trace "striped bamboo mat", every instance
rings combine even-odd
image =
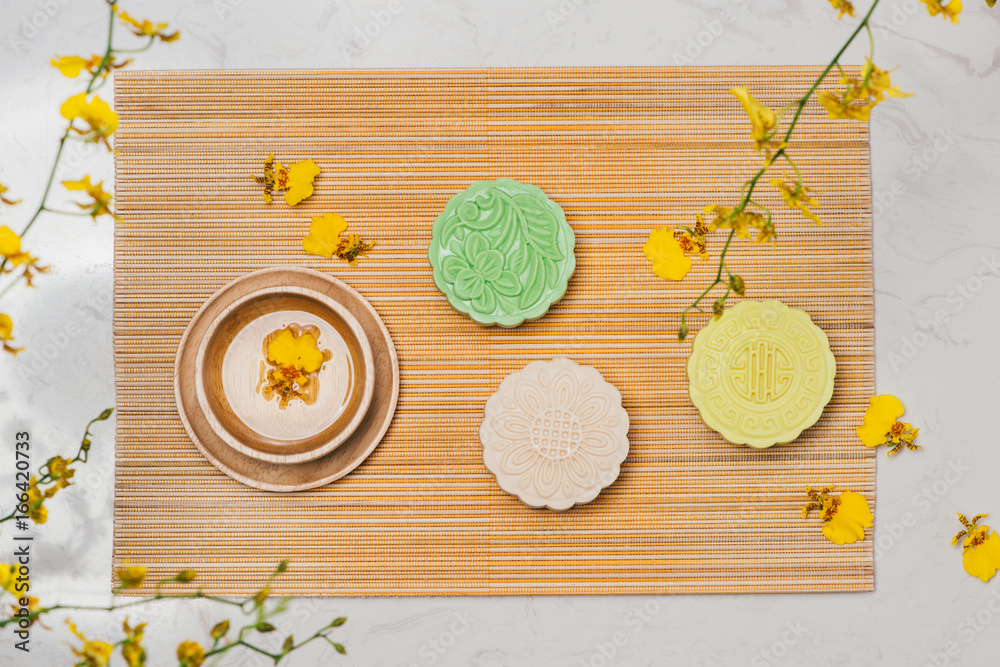
[[[794,444],[761,451],[729,445],[702,424],[687,395],[684,364],[691,346],[675,343],[679,312],[708,282],[713,265],[699,262],[684,282],[667,284],[652,274],[640,249],[652,226],[692,223],[693,213],[708,203],[730,204],[759,158],[748,142],[749,123],[727,89],[742,84],[774,109],[804,94],[817,68],[671,68],[667,67],[405,71],[126,72],[116,74],[118,222],[115,253],[115,346],[118,413],[114,564],[148,564],[154,578],[194,567],[207,591],[241,594],[253,590],[282,557],[293,563],[276,592],[313,595],[542,594],[848,591],[873,589],[872,540],[838,548],[821,537],[817,518],[801,519],[805,485],[835,484],[874,497],[874,455],[852,433],[874,388],[873,313],[868,135],[866,124],[828,121],[819,107],[810,104],[800,121],[795,155],[808,183],[821,193],[821,229],[789,212],[766,184],[758,199],[776,211],[781,239],[774,249],[741,241],[730,254],[753,299],[777,298],[807,311],[831,339],[838,365],[836,390],[823,418]],[[401,389],[395,421],[375,453],[358,470],[325,488],[289,495],[262,492],[236,483],[212,467],[189,441],[176,412],[171,375],[178,340],[197,307],[226,282],[257,268],[285,263],[327,271],[353,286],[376,307],[395,340],[401,368]],[[564,513],[530,510],[502,492],[483,466],[477,432],[483,403],[504,377],[530,360],[566,356],[595,367],[621,390],[631,421],[631,451],[618,481],[592,504]],[[502,176],[538,185],[563,207],[576,233],[577,269],[565,297],[543,319],[511,330],[482,328],[452,311],[434,286],[426,253],[433,221],[450,197],[474,181]],[[300,243],[313,214],[340,212],[356,233],[379,244],[375,254],[355,267],[303,255]],[[285,164],[312,157],[322,170],[313,196],[297,207],[264,203],[251,178],[271,151]]]

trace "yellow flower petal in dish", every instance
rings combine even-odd
[[[679,242],[675,239],[673,227],[665,226],[651,232],[649,237],[643,248],[643,252],[652,263],[652,271],[660,278],[677,281],[682,280],[688,273],[692,265],[692,260],[686,256]]]
[[[320,169],[311,158],[307,160],[293,164],[288,169],[288,187],[285,193],[285,200],[288,205],[292,206],[296,205],[313,194],[313,180],[320,173]]]
[[[303,238],[302,245],[307,254],[331,258],[340,245],[341,241],[339,237],[347,228],[347,222],[342,216],[332,213],[328,213],[322,216],[312,218],[309,234]]]
[[[317,371],[322,365],[325,359],[324,354],[319,348],[316,338],[311,333],[304,333],[296,338],[291,331],[285,329],[267,346],[267,358],[278,367],[292,367],[300,370],[307,374]]]
[[[901,401],[893,395],[885,394],[870,398],[870,404],[865,413],[862,426],[856,428],[856,433],[865,445],[869,447],[876,447],[886,442],[887,436],[892,426],[905,410]]]

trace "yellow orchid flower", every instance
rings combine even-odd
[[[101,215],[108,215],[116,217],[110,208],[112,199],[112,195],[103,190],[103,181],[96,184],[92,184],[89,175],[78,181],[63,181],[62,183],[68,190],[75,191],[84,191],[93,201],[82,203],[76,203],[77,206],[85,211],[96,221],[97,217]]]
[[[769,182],[772,186],[778,189],[787,206],[793,209],[797,209],[806,217],[813,221],[818,225],[822,225],[822,221],[810,210],[809,206],[816,206],[817,202],[809,196],[811,189],[797,182],[794,188],[785,184],[782,179],[773,179]]]
[[[14,267],[23,267],[22,275],[28,286],[33,286],[33,279],[37,273],[47,273],[48,267],[38,265],[38,258],[21,249],[21,238],[7,226],[0,226],[0,258],[8,262]],[[4,268],[0,273],[7,272]]]
[[[940,14],[946,19],[950,19],[953,24],[959,23],[958,15],[962,12],[962,4],[961,0],[950,0],[947,4],[943,4],[938,0],[920,0],[927,5],[929,15],[933,17]]]
[[[320,169],[311,158],[286,167],[279,162],[275,162],[273,153],[264,161],[264,176],[251,176],[257,183],[264,186],[263,195],[264,201],[271,204],[273,192],[285,191],[285,202],[292,207],[313,194],[313,180],[320,173]]]
[[[20,203],[21,200],[13,200],[5,198],[4,195],[9,189],[0,182],[0,203],[8,205],[14,205]]]
[[[13,322],[9,315],[0,312],[0,340],[4,351],[15,355],[19,352],[24,348],[15,348],[10,343],[13,339]]]
[[[854,18],[854,5],[848,0],[829,0],[834,9],[839,10],[838,19],[841,19],[846,14]]]
[[[772,223],[759,214],[745,210],[735,211],[728,207],[717,205],[705,206],[704,213],[714,214],[715,218],[708,224],[708,228],[713,231],[717,229],[732,229],[738,238],[751,239],[750,229],[758,229],[757,243],[776,239],[776,232]]]
[[[331,212],[319,217],[313,217],[310,226],[309,234],[303,238],[302,245],[304,250],[307,254],[331,258],[341,242],[340,236],[347,228],[347,221],[341,216]]]
[[[26,493],[28,498],[26,503],[29,509],[28,515],[35,524],[43,524],[47,522],[47,518],[48,512],[43,503],[47,499],[52,497],[55,493],[55,489],[48,489],[43,492],[38,486],[38,481],[36,477],[32,476],[29,481],[28,489]]]
[[[844,491],[838,496],[829,495],[834,486],[827,486],[819,492],[807,486],[807,492],[810,502],[803,508],[802,515],[806,519],[811,510],[820,510],[823,523],[822,534],[830,541],[838,545],[851,544],[864,538],[864,529],[873,526],[873,515],[866,499],[862,495],[852,491]]]
[[[121,12],[119,16],[122,21],[131,26],[131,31],[135,36],[144,37],[157,38],[164,42],[172,42],[180,38],[180,32],[175,32],[167,34],[163,31],[170,25],[166,23],[160,23],[154,24],[148,20],[138,21],[125,12]]]
[[[875,102],[882,102],[886,96],[900,98],[912,97],[914,94],[901,91],[898,86],[892,86],[890,72],[878,68],[871,60],[866,58],[866,63],[861,80],[850,77],[842,76],[841,82],[854,86],[853,97],[858,98],[870,97]]]
[[[104,59],[102,56],[94,54],[89,59],[78,56],[65,56],[57,58],[51,60],[51,65],[59,69],[62,74],[67,77],[72,78],[78,77],[82,71],[86,70],[87,72],[92,74],[100,66]]]
[[[178,645],[177,652],[177,656],[180,663],[180,667],[199,667],[203,664],[205,657],[203,648],[196,642],[189,641],[185,641]]]
[[[302,245],[304,250],[307,254],[329,258],[335,256],[346,261],[351,265],[356,265],[359,256],[366,255],[375,246],[375,242],[366,242],[351,232],[346,239],[339,237],[347,228],[347,223],[344,218],[336,214],[329,213],[322,216],[312,218],[309,234],[303,238]]]
[[[15,587],[16,583],[16,576],[18,568],[17,564],[0,563],[0,590],[9,592],[13,595],[18,596],[19,594]]]
[[[107,665],[114,648],[111,644],[100,641],[89,640],[77,630],[76,626],[68,618],[66,622],[69,627],[71,633],[84,642],[82,648],[71,647],[72,652],[82,660],[78,665],[84,665],[87,667],[103,667]]]
[[[903,92],[897,87],[891,85],[890,73],[875,66],[870,59],[866,59],[861,78],[849,76],[845,73],[841,74],[840,82],[846,89],[840,94],[830,91],[822,91],[817,96],[818,101],[826,108],[830,119],[847,119],[867,121],[871,110],[888,95],[890,97],[909,97],[913,94]]]
[[[919,433],[919,429],[911,429],[911,424],[897,421],[904,413],[905,409],[901,401],[893,395],[886,394],[872,397],[864,416],[862,425],[856,429],[856,433],[867,447],[875,447],[885,444],[895,445],[887,452],[887,456],[897,453],[904,447],[911,450],[919,450],[923,448],[913,443]]]
[[[0,254],[15,266],[25,262],[31,256],[21,251],[21,238],[7,226],[0,226]]]
[[[147,568],[143,566],[129,566],[117,569],[116,572],[120,582],[120,587],[124,589],[140,588],[147,576]]]
[[[692,260],[685,255],[680,244],[674,235],[674,227],[664,226],[651,232],[648,239],[643,248],[643,252],[652,263],[652,272],[661,278],[669,280],[680,281],[686,276],[692,265]]]
[[[70,98],[60,106],[60,112],[63,117],[70,121],[72,130],[81,135],[90,136],[88,140],[96,142],[101,140],[110,149],[107,139],[117,129],[118,117],[108,104],[95,95],[89,102],[86,93],[81,93]],[[88,127],[80,128],[73,124],[76,119],[82,120]]]
[[[1000,567],[1000,536],[986,525],[976,526],[979,520],[988,516],[988,514],[981,514],[974,516],[970,523],[963,514],[958,513],[959,520],[965,528],[952,539],[953,546],[964,537],[963,546],[963,566],[967,573],[980,579],[984,582],[990,581]]]
[[[775,113],[767,107],[759,103],[749,92],[748,87],[735,87],[729,90],[739,101],[750,120],[752,125],[751,137],[754,141],[754,145],[757,150],[761,150],[771,139],[776,129],[777,118]]]
[[[142,623],[135,627],[131,627],[127,617],[123,622],[122,628],[126,636],[121,643],[121,654],[126,663],[130,667],[143,667],[146,663],[146,653],[144,648],[141,644],[144,636],[144,630],[147,624]]]
[[[65,76],[71,78],[78,77],[83,70],[92,75],[103,67],[102,76],[106,77],[112,71],[123,67],[131,63],[132,59],[116,62],[109,58],[106,62],[103,56],[94,54],[89,59],[78,56],[65,56],[53,59],[49,62]]]

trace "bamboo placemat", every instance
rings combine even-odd
[[[760,451],[729,445],[702,424],[687,395],[684,364],[691,346],[675,343],[679,311],[707,284],[714,265],[700,262],[682,284],[655,278],[640,250],[652,226],[689,223],[706,203],[729,204],[760,159],[749,145],[749,123],[728,88],[743,84],[774,109],[802,95],[819,71],[814,67],[684,68],[679,67],[380,71],[129,72],[116,74],[116,107],[122,118],[116,141],[115,347],[118,416],[114,564],[147,564],[154,579],[194,567],[207,591],[242,594],[255,589],[282,557],[293,562],[275,592],[320,595],[677,593],[871,590],[873,586],[872,540],[838,548],[821,537],[818,519],[801,519],[805,485],[836,484],[874,497],[874,452],[860,445],[853,431],[874,388],[873,313],[868,135],[866,124],[829,121],[814,103],[802,114],[794,152],[808,184],[820,191],[822,228],[787,210],[767,185],[758,199],[776,212],[781,239],[775,248],[739,242],[730,265],[745,277],[750,299],[777,298],[807,311],[830,338],[839,365],[835,394],[821,421],[793,444]],[[223,284],[254,269],[285,263],[331,272],[361,292],[381,314],[397,345],[402,381],[395,421],[375,453],[358,470],[325,488],[289,495],[262,492],[236,483],[212,467],[189,442],[176,411],[171,378],[179,336],[198,307]],[[631,421],[631,451],[618,481],[589,505],[562,514],[528,509],[502,492],[483,466],[477,432],[483,403],[506,375],[533,360],[562,355],[595,367],[621,390]],[[450,197],[476,180],[502,177],[537,184],[563,207],[576,233],[577,268],[566,295],[543,319],[511,330],[482,328],[452,311],[434,286],[426,253],[433,221]],[[356,267],[304,255],[300,244],[313,214],[340,212],[356,233],[380,245]],[[286,164],[311,157],[321,168],[314,195],[296,208],[265,204],[251,179],[271,151]]]

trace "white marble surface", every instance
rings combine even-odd
[[[321,649],[297,656],[290,664],[396,665],[853,665],[996,664],[1000,641],[1000,576],[986,585],[963,572],[959,550],[948,543],[958,527],[954,511],[1000,513],[1000,457],[995,426],[1000,318],[1000,233],[997,226],[1000,131],[1000,9],[990,12],[981,0],[967,0],[959,27],[931,17],[916,0],[883,0],[875,21],[896,27],[876,30],[878,64],[900,68],[893,79],[917,97],[888,103],[875,111],[871,124],[875,217],[878,390],[902,396],[910,420],[921,426],[922,454],[906,452],[888,463],[880,456],[878,475],[876,592],[870,594],[746,596],[328,599],[295,601],[280,628],[301,635],[336,613],[350,617],[337,636],[348,646],[346,659]],[[632,0],[399,1],[401,9],[377,35],[346,58],[344,48],[387,1],[273,3],[262,0],[204,0],[170,3],[122,2],[133,14],[168,21],[183,31],[182,41],[140,54],[137,65],[150,68],[431,67],[638,64],[813,64],[825,62],[848,32],[825,0],[766,0],[750,3]],[[34,292],[15,290],[1,306],[17,316],[18,340],[30,348],[16,360],[0,356],[0,432],[4,489],[10,489],[14,431],[31,430],[37,462],[73,447],[86,420],[114,402],[111,323],[112,223],[51,216],[33,230],[26,243],[55,267]],[[47,65],[51,56],[99,50],[105,18],[100,0],[3,0],[0,11],[0,179],[28,201],[18,209],[3,211],[0,221],[19,228],[24,211],[35,203],[62,124],[57,105],[77,87]],[[37,591],[44,599],[96,603],[107,600],[112,538],[112,428],[98,427],[92,462],[81,470],[76,487],[51,502],[51,521],[36,531],[34,570]],[[200,639],[222,612],[202,604],[165,604],[131,617],[148,621],[150,665],[172,664],[173,647],[184,638]],[[71,665],[64,627],[54,622],[55,632],[35,631],[30,659],[13,651],[11,634],[0,635],[0,664]],[[80,164],[59,174],[65,178],[91,173],[111,179],[110,157],[88,149],[69,153]],[[96,635],[116,633],[119,621],[77,614],[81,627]],[[242,653],[224,664],[263,665],[268,661]],[[0,553],[12,552],[11,532],[0,533]],[[864,57],[859,47],[845,59],[852,63]],[[0,505],[7,511],[11,493],[2,491]],[[23,29],[33,16],[41,28]]]

